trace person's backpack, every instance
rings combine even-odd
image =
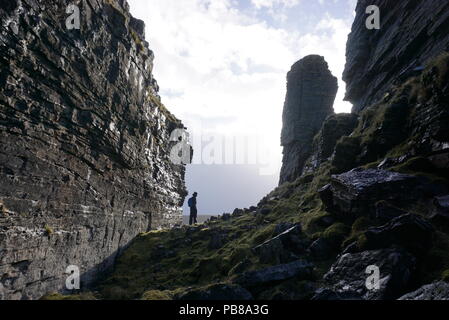
[[[188,206],[191,207],[193,206],[193,198],[189,198],[188,201]]]

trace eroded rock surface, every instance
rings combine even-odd
[[[357,4],[356,15],[348,41],[346,52],[346,65],[343,78],[347,85],[346,99],[354,104],[353,111],[357,113],[383,97],[393,83],[404,80],[407,74],[412,74],[411,70],[423,66],[429,59],[437,56],[444,51],[449,51],[449,1],[402,1],[380,0],[359,0]],[[370,30],[366,28],[366,8],[371,5],[379,6],[381,26],[379,30]]]
[[[161,103],[157,93],[158,86],[152,75],[153,55],[144,39],[144,24],[130,16],[128,5],[124,0],[80,1],[81,29],[66,29],[66,3],[62,1],[10,0],[0,6],[0,140],[0,201],[2,209],[0,213],[0,297],[7,299],[36,299],[48,292],[64,289],[67,265],[78,265],[82,274],[82,286],[89,284],[94,277],[112,264],[117,253],[140,232],[155,228],[172,226],[182,221],[180,207],[186,194],[184,184],[184,167],[169,161],[169,152],[174,143],[169,141],[170,133],[176,128],[184,128],[181,122],[168,112]]]
[[[354,299],[359,297],[365,300],[376,300],[393,299],[397,298],[407,290],[415,270],[415,258],[404,250],[397,248],[386,249],[350,254],[344,254],[340,256],[330,270],[324,277],[331,291],[335,291],[335,296],[341,295]],[[370,274],[366,272],[369,266],[378,266],[380,273],[379,289],[373,290],[368,289],[366,282]],[[323,299],[330,294],[323,295],[323,292],[318,292]]]
[[[413,292],[407,294],[399,298],[398,300],[449,300],[449,283],[441,281],[435,283],[429,284],[422,287]]]

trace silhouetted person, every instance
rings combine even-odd
[[[190,208],[190,214],[189,225],[196,224],[197,222],[197,192],[194,192],[191,198],[190,197],[188,201],[188,205]]]

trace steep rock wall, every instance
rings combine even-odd
[[[35,299],[50,291],[58,291],[64,288],[67,265],[77,265],[82,273],[82,286],[89,285],[97,274],[110,266],[118,252],[140,232],[181,223],[181,207],[186,193],[184,182],[184,166],[173,164],[169,159],[169,152],[174,143],[169,141],[170,133],[176,128],[184,128],[181,122],[168,112],[160,102],[157,84],[152,75],[153,55],[144,39],[144,23],[130,16],[128,4],[123,0],[83,0],[78,2],[81,20],[80,29],[67,30],[66,20],[69,15],[66,10],[71,1],[35,0],[13,0],[0,4],[0,142],[0,299]]]
[[[281,136],[281,145],[284,147],[283,152],[283,163],[280,176],[280,184],[293,180],[301,175],[305,163],[311,152],[313,138],[319,131],[326,117],[334,113],[333,109],[333,105],[338,88],[337,80],[328,69],[328,65],[322,56],[315,55],[311,55],[302,59],[294,64],[287,76],[287,91],[283,114],[283,126]]]
[[[404,77],[413,69],[422,66],[431,59],[445,51],[449,51],[449,2],[445,0],[424,1],[420,0],[403,1],[387,0],[359,0],[357,4],[356,15],[348,41],[346,53],[346,65],[343,78],[347,85],[346,99],[353,104],[353,112],[357,113],[383,97],[392,84],[402,82]],[[380,30],[370,30],[366,28],[366,8],[370,5],[375,5],[380,8]]]

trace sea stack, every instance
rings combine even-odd
[[[300,60],[293,65],[287,76],[287,90],[283,113],[283,126],[281,136],[281,144],[283,147],[283,163],[280,176],[280,184],[294,180],[302,174],[303,168],[306,161],[310,155],[313,137],[318,133],[326,117],[334,113],[333,109],[333,105],[338,88],[337,78],[332,75],[323,56],[309,55]]]

